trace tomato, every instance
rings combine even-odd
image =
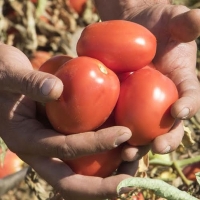
[[[145,145],[149,143],[156,137],[169,131],[175,121],[170,112],[171,105],[178,99],[178,93],[175,85],[169,78],[165,76],[157,70],[147,66],[137,71],[130,75],[121,83],[120,92],[119,98],[115,110],[115,118],[116,124],[128,127],[132,132],[132,136],[128,142],[128,143],[132,145],[137,146]]]
[[[117,74],[118,78],[119,78],[120,82],[124,81],[127,77],[133,73],[135,72],[124,72],[126,73],[121,73]]]
[[[54,56],[50,58],[40,66],[39,71],[41,71],[46,72],[51,74],[55,74],[56,72],[63,64],[71,59],[72,59],[72,57],[67,55],[57,55],[55,56]]]
[[[71,160],[64,161],[75,173],[90,176],[96,176],[105,178],[106,177],[110,176],[118,167],[121,163],[122,162],[121,155],[122,146],[117,147],[117,148],[103,152],[91,155],[81,157]]]
[[[77,43],[77,54],[80,56],[87,56],[95,58],[103,62],[106,66],[112,70],[117,73],[126,72],[131,72],[139,69],[145,66],[151,62],[155,55],[156,51],[156,39],[154,35],[147,29],[139,24],[123,20],[109,20],[111,21],[100,22],[91,24],[86,27],[83,31]]]
[[[144,200],[144,197],[142,193],[140,192],[137,194],[133,194],[131,198],[131,200]]]
[[[31,2],[35,4],[38,3],[38,0],[31,0]]]
[[[51,58],[52,55],[48,52],[44,51],[37,51],[35,52],[31,55],[29,59],[34,69],[37,70],[41,67],[42,64],[50,58]]]
[[[87,0],[69,0],[69,3],[74,10],[79,14],[83,14],[82,13],[84,9],[84,5],[85,6]]]
[[[73,58],[67,55],[57,55],[48,59],[39,67],[39,71],[41,71],[46,72],[51,74],[55,74],[56,72],[63,64]],[[37,116],[38,119],[40,120],[45,119],[46,121],[47,115],[46,117],[46,112],[44,104],[39,103],[41,102],[36,102]]]
[[[24,163],[16,154],[9,150],[7,150],[5,156],[3,163],[0,167],[0,178],[3,178],[16,172],[20,171],[23,167],[23,163]]]
[[[62,80],[64,87],[62,94],[58,100],[46,103],[46,111],[48,118],[54,129],[61,133],[68,134],[76,133],[81,132],[90,131],[95,129],[105,122],[111,113],[116,104],[119,95],[119,91],[120,87],[119,80],[114,72],[107,68],[99,61],[95,59],[88,57],[78,57],[70,60],[62,65],[54,75]]]
[[[118,73],[117,75],[121,83],[122,82],[127,78],[127,77],[133,73],[135,72],[126,72],[124,73]],[[153,63],[149,63],[148,65],[145,65],[155,69],[155,65],[154,67]]]
[[[196,176],[195,174],[199,172],[200,172],[200,162],[198,162],[188,165],[187,166],[183,168],[183,173],[186,177],[188,179],[194,181],[196,181]]]

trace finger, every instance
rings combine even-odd
[[[171,109],[171,113],[175,118],[184,119],[190,118],[199,110],[200,106],[200,85],[198,80],[196,74],[189,69],[189,67],[187,68],[181,68],[176,70],[176,73],[174,70],[173,78],[172,78],[175,82],[178,90],[179,92],[180,98],[172,105]]]
[[[136,161],[128,162],[123,162],[119,167],[117,170],[117,174],[126,174],[132,176],[134,176],[136,173],[138,169],[139,165],[139,160],[134,160]]]
[[[51,185],[52,185],[54,189],[58,191],[65,200],[99,200],[116,197],[117,195],[116,189],[118,184],[124,179],[131,177],[124,174],[113,176],[103,179],[99,177],[94,177],[86,176],[75,174],[72,171],[67,165],[60,161],[44,157],[30,157],[23,155],[19,155],[22,159],[35,169],[35,171]]]
[[[18,93],[23,94],[30,97],[34,100],[44,102],[51,100],[58,99],[61,94],[63,89],[63,85],[61,80],[54,76],[46,73],[33,70],[30,62],[26,56],[22,52],[16,48],[12,46],[1,44],[0,47],[0,72],[1,70],[0,79],[0,90],[6,90],[14,93]]]
[[[88,132],[76,134],[68,135],[63,135],[56,132],[50,129],[46,129],[37,121],[32,120],[28,119],[21,122],[19,126],[15,126],[15,130],[9,130],[10,132],[6,132],[2,137],[10,149],[16,153],[24,153],[25,149],[27,154],[48,156],[53,157],[59,158],[63,160],[67,160],[73,158],[85,155],[96,153],[115,148],[124,142],[125,142],[131,137],[131,133],[129,129],[125,127],[112,127],[100,130],[96,132]],[[18,136],[13,140],[10,139],[10,135],[16,132],[17,130]]]
[[[182,121],[177,120],[172,129],[167,133],[163,135],[159,136],[153,141],[151,146],[152,152],[159,154],[165,154],[173,151],[178,147],[181,142],[184,135],[184,131]]]
[[[200,85],[196,73],[196,46],[195,42],[185,43],[177,43],[176,41],[172,41],[164,48],[157,46],[160,48],[157,56],[155,60],[155,64],[156,68],[171,79],[175,84],[178,90],[179,94],[179,99],[172,105],[171,109],[171,113],[174,118],[184,119],[192,117],[200,108]]]
[[[144,156],[150,149],[150,145],[148,145],[140,147],[134,147],[128,144],[126,144],[123,146],[122,153],[122,159],[123,161],[127,161],[129,162],[138,160]]]
[[[191,10],[190,10],[181,14],[177,15],[170,20],[169,25],[169,29],[171,34],[173,38],[174,39],[181,42],[189,42],[195,40],[200,34],[200,25],[199,27],[200,21],[200,10],[198,9],[193,9]]]

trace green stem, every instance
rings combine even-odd
[[[178,167],[183,167],[187,165],[194,164],[192,163],[200,162],[200,155],[198,156],[197,156],[190,158],[185,159],[176,161],[173,162],[175,162],[180,166]]]
[[[38,2],[36,10],[36,15],[38,19],[44,12],[46,7],[47,1],[48,0],[38,0]]]
[[[154,158],[150,160],[149,163],[150,164],[154,165],[158,165],[171,166],[173,165],[173,162],[171,161],[166,161],[156,158]]]
[[[181,169],[179,164],[177,163],[179,162],[174,162],[173,165],[176,170],[183,181],[186,185],[189,185],[193,182],[189,180],[188,180],[183,173]]]
[[[136,187],[153,190],[157,196],[165,198],[168,200],[199,200],[186,192],[184,191],[182,191],[175,187],[161,180],[155,179],[146,178],[132,177],[134,178],[129,178],[124,180],[121,182],[120,183],[117,188],[117,193],[119,194],[124,190],[122,189],[127,189],[128,187]],[[130,189],[132,188],[128,188]]]

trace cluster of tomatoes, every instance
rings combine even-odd
[[[47,116],[54,129],[63,134],[74,134],[98,129],[116,125],[127,126],[132,132],[132,136],[128,142],[130,145],[139,146],[149,144],[156,137],[167,132],[171,128],[174,123],[174,119],[170,113],[170,107],[178,98],[178,92],[173,82],[154,68],[152,61],[156,52],[156,38],[151,32],[141,25],[131,22],[123,20],[112,20],[110,21],[95,23],[85,27],[77,43],[77,51],[78,57],[74,58],[65,55],[52,57],[43,64],[39,70],[53,74],[62,80],[64,87],[62,94],[58,100],[49,102],[45,105]],[[120,154],[122,145],[112,150],[67,161],[66,162],[75,172],[80,174],[107,177],[119,166],[122,161]]]

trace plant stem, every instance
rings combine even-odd
[[[48,0],[38,0],[38,2],[36,10],[36,15],[38,19],[44,12],[46,7],[47,1]]]

